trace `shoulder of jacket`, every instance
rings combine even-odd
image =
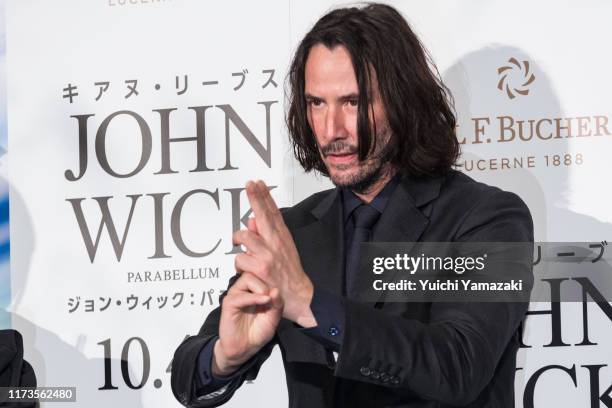
[[[318,206],[321,202],[331,194],[335,194],[335,188],[322,191],[313,194],[296,204],[290,207],[285,207],[280,210],[286,223],[291,227],[303,224],[313,217],[312,210]]]
[[[503,190],[501,188],[477,181],[465,174],[456,170],[452,170],[447,175],[441,187],[439,196],[439,200],[455,207],[460,207],[463,212],[470,212],[472,209],[490,204],[495,206],[501,204],[522,207],[526,207],[524,201],[515,193]]]

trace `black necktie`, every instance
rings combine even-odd
[[[380,216],[380,212],[372,206],[366,204],[362,204],[353,211],[351,217],[353,221],[354,229],[352,236],[349,241],[347,251],[346,281],[347,297],[356,299],[359,292],[359,286],[357,285],[359,272],[360,252],[360,243],[370,241],[372,229]]]

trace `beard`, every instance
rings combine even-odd
[[[334,185],[345,188],[357,193],[367,193],[372,186],[379,180],[387,175],[391,170],[391,160],[393,153],[393,147],[391,142],[391,132],[387,125],[375,134],[375,149],[362,161],[357,164],[358,168],[354,172],[347,174],[343,174],[344,171],[349,169],[352,165],[339,165],[334,168],[340,171],[340,175],[328,167],[328,171],[331,180]],[[320,149],[321,154],[338,153],[347,153],[345,154],[357,153],[357,146],[351,146],[343,140],[337,140]]]

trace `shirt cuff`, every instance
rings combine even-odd
[[[217,336],[209,340],[199,353],[197,368],[197,375],[200,385],[202,393],[208,393],[216,390],[231,382],[234,378],[233,374],[226,377],[217,377],[212,374],[212,363],[214,350],[214,346],[219,337]]]
[[[317,322],[317,326],[310,328],[304,328],[300,329],[302,332],[318,342],[334,351],[339,352],[341,347],[344,333],[344,325],[345,307],[343,299],[325,290],[314,288],[313,297],[310,304],[311,310]]]

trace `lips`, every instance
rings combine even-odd
[[[356,153],[352,153],[348,154],[328,154],[327,157],[328,161],[332,163],[333,164],[344,164],[349,163],[354,160],[356,159],[357,155]]]

